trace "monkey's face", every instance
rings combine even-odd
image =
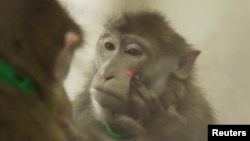
[[[123,34],[106,32],[102,34],[98,43],[96,59],[96,65],[97,71],[91,83],[90,91],[93,104],[97,111],[106,113],[110,113],[117,112],[126,114],[130,114],[131,110],[131,105],[129,99],[130,83],[134,75],[139,75],[143,79],[147,79],[153,82],[158,78],[157,82],[164,82],[164,83],[161,83],[160,87],[164,87],[166,80],[164,76],[169,72],[165,68],[166,65],[160,64],[157,62],[162,62],[162,58],[167,59],[164,57],[158,57],[161,52],[157,49],[152,49],[152,45],[149,41],[144,38],[140,37],[136,35],[128,34]],[[159,90],[159,84],[156,83]],[[160,73],[158,72],[162,70]]]

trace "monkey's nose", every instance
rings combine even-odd
[[[104,77],[105,81],[109,80],[115,77],[112,75],[109,76],[106,76]]]
[[[104,71],[102,71],[101,73],[101,77],[105,80],[103,81],[107,81],[114,78],[114,75],[106,72]]]

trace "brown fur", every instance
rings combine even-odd
[[[4,83],[0,83],[0,141],[71,141],[88,139],[89,136],[86,129],[85,134],[79,135],[78,132],[79,130],[73,122],[71,118],[71,104],[63,88],[62,81],[67,74],[72,56],[76,46],[80,44],[80,40],[72,41],[66,49],[68,41],[65,41],[65,37],[69,31],[81,39],[82,34],[80,29],[60,6],[55,0],[1,0],[0,3],[0,57],[28,77],[34,82],[36,88],[36,92],[27,92],[23,91]]]

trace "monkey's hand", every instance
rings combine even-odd
[[[133,134],[140,138],[141,137],[146,138],[150,140],[154,140],[156,136],[157,137],[162,138],[169,135],[183,127],[183,121],[181,117],[176,110],[174,105],[165,108],[160,101],[160,99],[150,88],[150,84],[148,80],[142,82],[139,76],[136,74],[132,81],[131,86],[132,86],[130,94],[130,100],[132,104],[132,109],[130,110],[134,112],[134,115],[132,116],[125,115],[116,113],[115,116],[116,121],[120,123],[126,131],[128,131]]]
[[[131,93],[130,98],[133,105],[137,112],[137,115],[135,119],[136,120],[138,124],[140,124],[142,129],[144,129],[144,133],[146,133],[146,135],[153,134],[164,135],[169,134],[166,132],[166,128],[173,128],[177,130],[178,130],[178,128],[182,127],[184,122],[181,117],[179,113],[176,110],[175,106],[173,105],[166,107],[164,107],[160,100],[159,96],[154,93],[150,87],[150,83],[149,80],[142,81],[138,75],[135,75],[133,80],[132,85],[134,92]],[[174,131],[173,129],[171,132]],[[170,127],[173,126],[175,127]]]

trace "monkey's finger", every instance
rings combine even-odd
[[[151,88],[150,87],[150,82],[147,78],[144,83],[147,89]]]
[[[142,83],[139,75],[136,74],[133,79],[133,80],[137,87],[141,87],[142,85]]]
[[[184,123],[185,123],[181,116],[177,111],[175,106],[174,105],[170,105],[167,111],[167,113],[169,116],[176,117],[178,120],[179,118],[181,122]]]
[[[136,120],[127,116],[119,114],[115,114],[114,117],[116,121],[117,122],[122,125],[123,125],[124,129],[125,127],[125,130],[132,132],[130,133],[134,133],[138,135],[139,134],[144,134],[145,132],[145,128]]]
[[[142,86],[143,84],[148,88],[150,88],[150,82],[147,78],[143,83],[139,75],[135,75],[134,77],[134,81],[136,85],[137,83],[137,86]]]
[[[148,107],[145,102],[140,96],[135,93],[135,94],[130,97],[131,101],[131,102],[136,110],[138,115],[137,116],[139,117],[136,117],[140,120],[144,120],[141,122],[145,122],[143,121],[150,119],[150,112]]]
[[[150,91],[144,86],[141,87],[136,87],[136,89],[135,89],[137,93],[138,93],[140,97],[143,97],[141,98],[145,101],[146,105],[153,105],[151,104],[156,103],[154,101],[158,100],[155,98],[157,97],[153,95],[156,95]]]
[[[137,74],[135,77],[136,82],[135,80],[135,82],[140,85],[140,87],[136,87],[136,89],[139,94],[143,99],[145,101],[146,105],[153,108],[154,107],[156,106],[154,105],[159,103],[159,101],[157,97],[156,98],[155,92],[154,94],[151,90],[150,92],[150,82],[147,78],[142,84],[142,81],[141,81],[139,76]]]
[[[136,90],[142,98],[145,103],[147,106],[150,114],[153,115],[160,111],[163,108],[160,102],[159,98],[153,91],[149,90],[144,86],[141,87],[137,88],[136,89]]]
[[[136,86],[135,82],[131,81],[130,84],[131,87],[135,87]]]

